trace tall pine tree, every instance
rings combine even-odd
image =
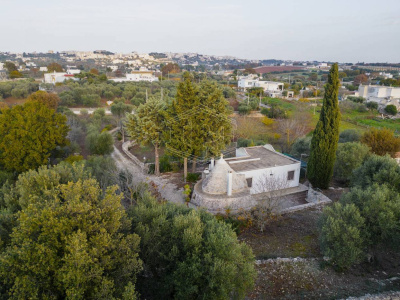
[[[308,178],[313,187],[327,189],[333,174],[333,169],[336,157],[336,152],[338,143],[339,135],[340,113],[338,103],[338,91],[339,87],[338,66],[335,62],[331,68],[328,77],[328,81],[325,87],[325,94],[322,108],[319,120],[315,129],[311,143],[311,152],[307,168]]]

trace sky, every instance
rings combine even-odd
[[[105,0],[0,0],[0,51],[23,52],[39,52],[71,50],[107,50],[120,53],[128,53],[134,51],[141,53],[156,52],[193,52],[212,55],[228,55],[246,59],[265,59],[308,60],[350,62],[385,62],[400,63],[400,0],[258,0],[214,0],[190,1],[173,0],[167,1]]]

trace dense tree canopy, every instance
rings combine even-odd
[[[203,211],[167,203],[159,203],[147,195],[129,212],[133,222],[133,231],[141,237],[140,251],[146,273],[137,280],[142,295],[159,299],[242,299],[253,285],[255,277],[254,258],[250,247],[238,241],[236,235],[229,225],[219,221],[212,215]]]
[[[138,257],[139,237],[135,234],[126,234],[130,226],[120,202],[122,197],[115,193],[117,187],[109,187],[104,194],[95,180],[82,175],[82,171],[65,168],[62,174],[43,168],[38,171],[32,171],[21,177],[17,183],[17,191],[16,197],[22,208],[16,215],[17,219],[16,226],[12,229],[11,239],[4,252],[0,254],[0,280],[4,283],[2,287],[9,296],[18,299],[112,299],[118,298],[135,299],[134,287],[137,273],[141,270],[141,262]]]
[[[58,146],[66,145],[68,141],[66,138],[69,128],[66,124],[66,117],[49,108],[48,106],[37,101],[30,101],[25,104],[16,106],[11,109],[3,110],[0,116],[0,163],[6,170],[21,172],[31,169],[35,169],[39,166],[47,163],[52,151]]]
[[[50,108],[56,110],[60,101],[60,99],[57,94],[53,93],[48,93],[44,91],[38,91],[36,92],[31,94],[27,99],[29,101],[35,101],[40,102],[44,104]]]
[[[47,66],[48,73],[49,72],[63,72],[63,69],[61,65],[57,63],[52,63]]]

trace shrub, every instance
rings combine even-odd
[[[360,187],[365,189],[375,183],[380,184],[386,184],[390,187],[400,192],[400,167],[395,160],[387,156],[383,156],[371,155],[361,166],[354,171],[351,180],[351,185]]]
[[[320,240],[322,253],[330,258],[330,262],[336,267],[341,270],[346,269],[355,263],[360,262],[364,254],[365,238],[363,235],[363,227],[365,222],[358,209],[354,204],[343,205],[340,203],[335,203],[330,207],[326,207],[323,212],[320,229]]]
[[[387,105],[385,108],[385,112],[392,115],[396,115],[398,112],[397,107],[394,105]]]
[[[238,148],[243,147],[248,147],[252,142],[253,141],[249,139],[239,138],[237,141],[237,146]]]
[[[377,110],[378,108],[378,103],[373,101],[370,101],[366,103],[366,107],[369,109],[373,109]]]
[[[200,179],[201,174],[199,173],[188,173],[187,176],[187,178],[186,178],[188,182],[194,182],[198,181],[199,177]]]
[[[305,154],[308,156],[310,155],[311,141],[311,137],[301,137],[296,140],[292,146],[292,148],[290,154],[298,158],[301,158],[301,154]]]
[[[239,106],[238,110],[240,115],[248,115],[250,113],[251,109],[252,108],[248,105],[244,103],[240,103],[242,104],[239,104]]]
[[[357,130],[353,129],[347,129],[340,133],[339,138],[339,143],[356,142],[360,141],[361,137],[361,135]]]
[[[373,128],[363,134],[361,141],[363,143],[370,147],[372,152],[378,155],[384,155],[388,154],[394,157],[395,153],[400,150],[400,138],[395,137],[393,131],[389,129],[379,129]]]
[[[364,103],[366,99],[362,97],[348,96],[348,98],[347,99],[356,103]]]
[[[343,143],[339,144],[336,154],[336,159],[334,167],[334,177],[341,181],[348,182],[350,179],[354,170],[361,166],[362,164],[369,155],[370,154],[369,149],[366,145],[356,142],[351,142],[347,143]]]

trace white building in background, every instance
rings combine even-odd
[[[117,70],[118,70],[119,67],[115,65],[108,65],[107,68],[110,68],[113,72]]]
[[[379,86],[377,85],[360,85],[358,91],[354,92],[356,97],[361,97],[366,98],[367,102],[371,101],[376,102],[382,106],[390,105],[388,104],[394,105],[398,108],[400,108],[400,87]]]
[[[238,80],[238,88],[245,90],[250,88],[259,87],[263,88],[264,92],[269,95],[267,96],[274,97],[281,96],[282,92],[284,88],[284,84],[282,82],[264,81],[260,81],[258,77],[249,75],[251,76],[240,76]]]
[[[0,70],[3,70],[4,68],[4,63],[1,63],[0,61]]]
[[[385,78],[383,79],[392,79],[393,77],[393,75],[389,73],[381,72],[379,72],[379,75],[383,77]]]
[[[65,73],[70,74],[76,75],[74,74],[80,74],[81,72],[81,70],[76,68],[76,66],[67,66],[67,72]]]
[[[121,78],[109,79],[115,82],[125,82],[130,81],[134,82],[145,81],[149,82],[158,81],[158,78],[154,76],[154,72],[146,69],[147,68],[139,68],[141,69],[137,71],[133,71],[129,74],[128,75],[127,73],[125,78]]]
[[[374,101],[378,102],[383,99],[389,100],[390,99],[400,98],[400,87],[379,86],[377,85],[360,85],[358,90],[355,94],[355,96],[358,96],[363,97],[367,99],[367,101]]]
[[[46,67],[41,67],[40,66],[39,71],[43,72],[47,72],[48,70],[48,68]]]
[[[53,83],[51,84],[59,83],[63,82],[69,79],[75,80],[79,80],[73,76],[75,75],[67,72],[55,72],[55,71],[52,73],[45,73],[44,76],[44,83]]]

